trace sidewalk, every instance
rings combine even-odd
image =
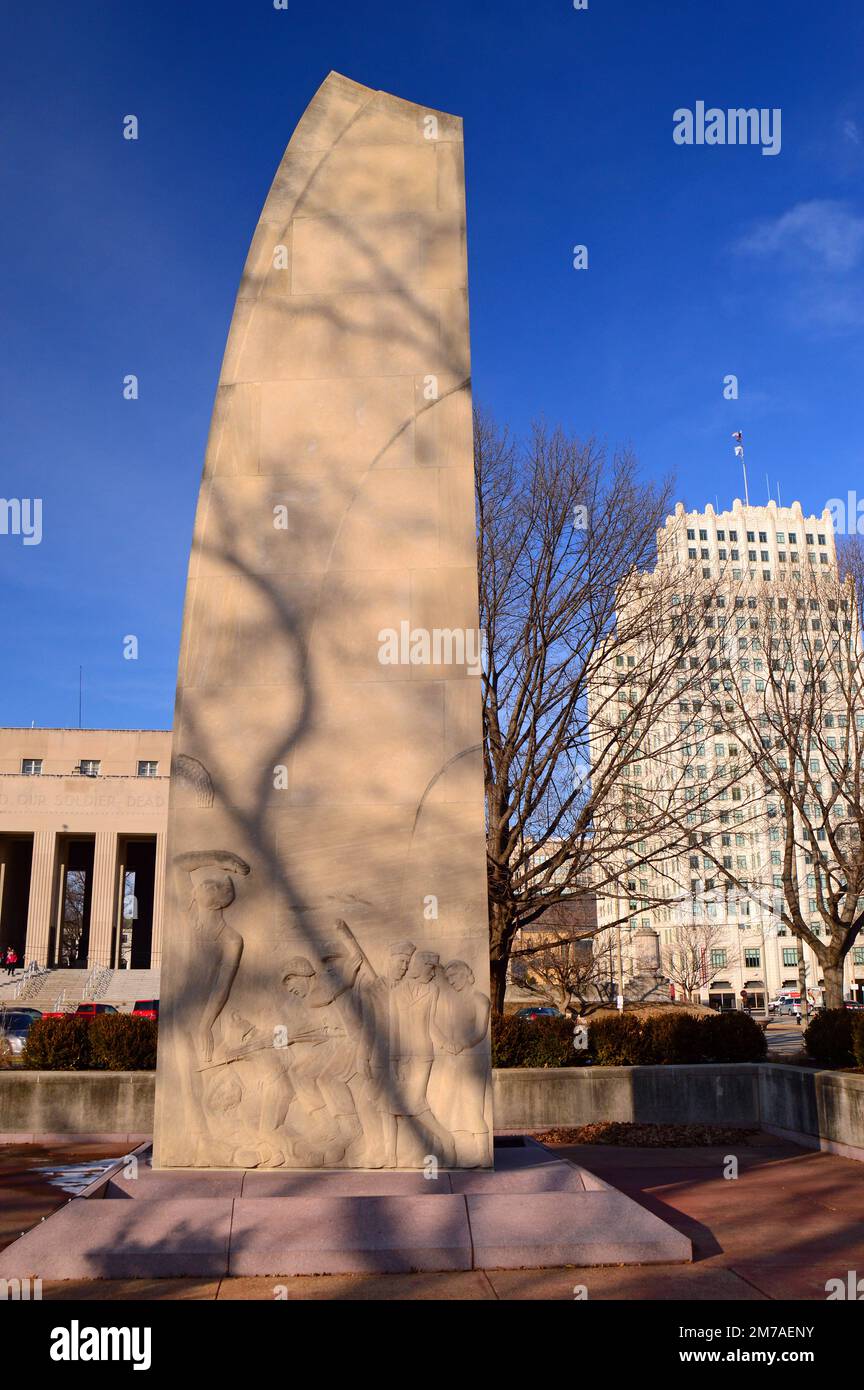
[[[48,1175],[38,1170],[51,1166],[64,1165],[84,1165],[108,1158],[123,1156],[128,1146],[100,1143],[67,1145],[0,1145],[0,1249],[4,1248],[43,1219],[66,1204],[73,1194],[51,1184]]]
[[[635,1149],[589,1146],[558,1147],[556,1153],[590,1169],[689,1236],[694,1244],[694,1265],[403,1275],[335,1276],[284,1280],[268,1279],[178,1280],[45,1284],[45,1299],[172,1299],[409,1300],[573,1300],[581,1285],[590,1299],[710,1301],[776,1299],[825,1300],[825,1282],[857,1269],[864,1276],[864,1164],[805,1149],[762,1135],[751,1146],[738,1149],[738,1179],[723,1178],[728,1153],[715,1148]],[[5,1244],[67,1199],[32,1170],[38,1165],[109,1156],[106,1148],[80,1147],[70,1150],[24,1147],[0,1150],[0,1203],[2,1240]]]

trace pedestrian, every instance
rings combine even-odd
[[[7,975],[14,976],[14,972],[17,967],[18,961],[17,953],[11,945],[7,949],[5,959],[5,966]]]

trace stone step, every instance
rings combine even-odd
[[[0,976],[0,1005],[14,1007],[16,1003],[46,1011],[54,1009],[59,998],[65,994],[66,1002],[74,1007],[81,1002],[111,1003],[118,1007],[131,1008],[138,999],[159,998],[160,974],[158,969],[113,971],[109,982],[97,992],[95,998],[86,994],[90,974],[88,970],[57,968],[40,977],[37,990],[25,997],[16,998],[15,991],[21,981],[20,973],[14,979]]]
[[[691,1241],[625,1195],[613,1189],[388,1196],[332,1196],[312,1174],[305,1195],[285,1197],[188,1196],[191,1173],[162,1173],[154,1176],[176,1180],[175,1196],[168,1181],[152,1200],[75,1198],[0,1253],[0,1277],[22,1277],[34,1271],[43,1279],[271,1276],[531,1268],[689,1262],[692,1258]]]

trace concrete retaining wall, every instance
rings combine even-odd
[[[637,1067],[598,1067],[571,1069],[503,1069],[494,1072],[495,1125],[497,1129],[529,1130],[552,1126],[573,1126],[604,1120],[668,1123],[724,1123],[744,1127],[760,1125],[759,1064]]]
[[[759,1082],[761,1126],[770,1132],[813,1140],[816,1147],[857,1159],[864,1159],[864,1075],[812,1070],[793,1067],[760,1066]]]
[[[716,1123],[739,1127],[759,1127],[810,1145],[864,1161],[864,1075],[823,1071],[771,1064],[499,1070],[494,1073],[495,1120],[498,1130],[533,1130],[556,1126],[576,1126],[602,1120],[666,1123]]]
[[[0,1070],[0,1142],[48,1142],[58,1139],[89,1140],[96,1136],[124,1141],[152,1135],[155,1080],[155,1072],[50,1072]]]
[[[575,1126],[601,1120],[726,1124],[736,1127],[759,1127],[852,1157],[864,1159],[864,1076],[768,1064],[499,1070],[494,1073],[495,1124],[499,1131],[532,1131],[554,1126]],[[155,1074],[151,1073],[102,1073],[32,1072],[0,1070],[0,1142],[23,1142],[102,1137],[136,1140],[152,1134]]]

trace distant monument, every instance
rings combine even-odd
[[[462,120],[373,91],[331,73],[308,107],[282,160],[256,229],[235,307],[210,432],[190,562],[177,690],[154,1162],[160,1167],[398,1168],[491,1166],[488,957],[480,680]]]

